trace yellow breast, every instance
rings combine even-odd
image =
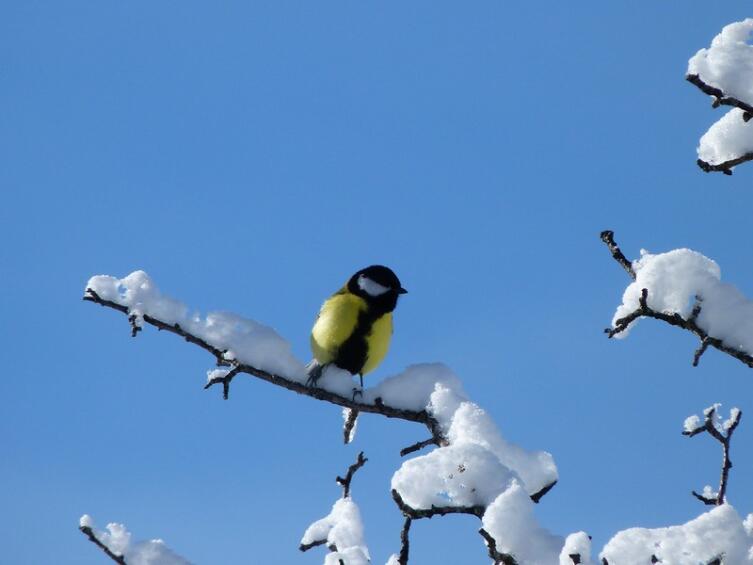
[[[379,365],[386,355],[389,347],[393,330],[392,313],[387,313],[380,317],[373,323],[371,332],[366,337],[368,348],[368,354],[366,362],[363,367],[362,374],[369,373]]]
[[[392,332],[392,313],[387,313],[372,322],[368,315],[364,315],[368,309],[367,303],[362,298],[343,290],[331,296],[323,305],[311,333],[311,349],[316,360],[321,364],[334,363],[355,372],[365,374],[375,369],[384,358],[388,350]],[[367,323],[371,327],[364,327]]]
[[[323,304],[311,333],[311,349],[317,361],[322,364],[330,363],[334,360],[340,347],[354,331],[361,311],[365,310],[367,306],[364,300],[350,293],[339,293],[332,296]]]

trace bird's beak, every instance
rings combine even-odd
[[[405,294],[409,292],[405,289],[401,287],[398,291],[398,294]]]

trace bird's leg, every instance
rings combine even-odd
[[[353,389],[353,393],[352,400],[355,401],[356,396],[360,396],[363,397],[363,375],[359,373],[360,385],[360,389],[354,387]]]
[[[317,361],[313,361],[308,368],[308,378],[306,382],[306,386],[311,387],[316,387],[318,381],[321,377],[324,370],[329,364],[321,364]]]

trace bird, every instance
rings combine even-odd
[[[400,295],[407,293],[397,276],[390,268],[380,265],[372,265],[354,273],[342,288],[325,300],[321,307],[311,332],[310,345],[314,357],[308,366],[308,386],[315,386],[323,371],[329,365],[334,365],[358,376],[363,390],[363,376],[376,368],[384,358],[388,350],[393,330],[392,313],[395,309]]]

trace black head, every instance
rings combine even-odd
[[[361,297],[374,307],[384,312],[390,312],[394,310],[397,304],[398,296],[407,292],[402,286],[398,278],[392,270],[384,266],[374,265],[357,271],[350,279],[347,284],[348,291]]]

